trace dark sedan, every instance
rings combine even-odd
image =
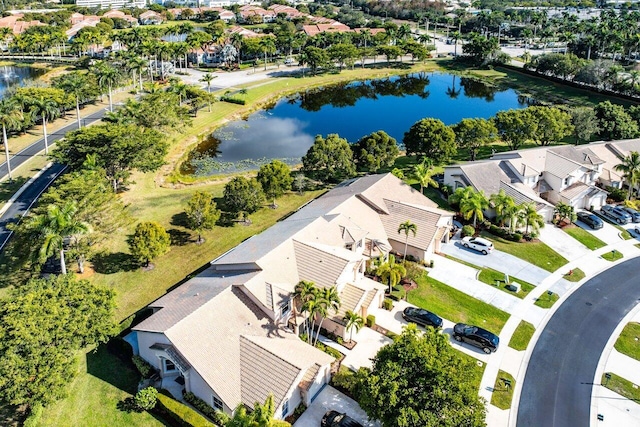
[[[443,319],[429,311],[424,309],[413,307],[408,307],[403,310],[402,316],[406,321],[415,323],[419,325],[426,326],[431,326],[435,328],[439,328],[442,327]]]
[[[331,410],[326,413],[322,419],[321,423],[321,427],[364,427],[360,423],[355,420],[344,413],[340,413],[334,410]]]
[[[499,337],[496,335],[484,329],[475,326],[462,323],[457,323],[454,327],[453,332],[453,336],[456,341],[465,342],[469,344],[482,349],[485,353],[489,354],[497,350],[499,343]]]
[[[578,212],[577,215],[578,219],[587,225],[592,229],[599,229],[603,228],[603,221],[598,217],[594,214],[589,212]]]

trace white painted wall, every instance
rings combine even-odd
[[[167,344],[171,344],[168,338],[164,335],[165,334],[141,331],[137,331],[138,344],[141,358],[142,357],[160,372],[162,372],[162,368],[160,355],[164,355],[164,352],[160,350],[153,350],[149,347],[156,343]]]

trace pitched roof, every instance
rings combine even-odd
[[[405,235],[397,233],[399,225],[409,220],[417,226],[416,235],[409,233],[407,242],[410,246],[425,250],[429,247],[439,227],[438,222],[443,215],[451,216],[451,213],[433,208],[408,204],[400,202],[384,199],[389,214],[381,214],[380,217],[390,240],[405,241]]]
[[[300,279],[314,282],[317,286],[324,287],[330,287],[335,285],[349,262],[361,259],[358,255],[345,249],[294,240],[295,260],[298,270]]]
[[[351,311],[355,312],[357,308],[361,305],[366,295],[367,291],[355,286],[351,283],[347,283],[340,292],[340,300],[341,304],[338,310],[333,316],[333,320],[341,324],[345,323],[343,319],[347,311]]]
[[[545,168],[545,172],[549,173],[557,177],[562,178],[566,177],[581,167],[579,163],[575,162],[551,151],[549,151],[546,157]]]
[[[600,192],[606,193],[605,191],[594,186],[591,186],[581,182],[576,182],[566,188],[562,191],[560,193],[561,196],[569,200],[573,200],[573,199],[586,193],[590,195]]]
[[[605,162],[597,156],[594,152],[587,147],[584,147],[580,149],[574,146],[559,146],[548,149],[549,151],[557,154],[565,158],[573,161],[587,167],[598,165]]]

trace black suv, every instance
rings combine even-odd
[[[435,328],[440,328],[443,322],[442,318],[427,310],[419,308],[413,307],[408,307],[403,310],[402,316],[406,321],[415,323],[422,326],[431,326]]]
[[[330,410],[323,417],[321,423],[321,427],[364,427],[360,423],[355,420],[344,413],[340,413],[334,410]]]
[[[581,221],[587,225],[592,229],[599,229],[603,228],[603,224],[602,220],[592,213],[588,212],[577,212],[577,218]]]
[[[489,354],[497,350],[499,343],[499,337],[496,335],[484,329],[474,326],[461,323],[457,323],[453,329],[453,335],[454,339],[460,342],[465,342],[482,349],[485,353]]]

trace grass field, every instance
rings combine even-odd
[[[491,399],[491,404],[501,409],[508,409],[511,407],[511,403],[516,382],[512,375],[504,371],[499,370],[494,387]]]
[[[429,310],[448,320],[455,322],[462,322],[480,326],[498,334],[508,319],[509,314],[459,291],[428,276],[426,272],[416,280],[418,288],[408,293],[408,302],[415,305]]]
[[[496,249],[505,252],[522,259],[530,263],[550,272],[553,272],[569,262],[566,259],[552,249],[547,245],[541,242],[527,242],[523,241],[518,243],[506,240],[484,231],[480,234],[493,242]]]
[[[469,362],[473,366],[472,373],[473,383],[479,391],[482,378],[486,365],[482,362],[465,353],[458,351],[458,355],[463,359]]]
[[[534,304],[535,305],[539,307],[547,309],[552,307],[555,303],[555,302],[559,300],[559,296],[557,293],[553,293],[550,295],[546,292],[543,294],[538,298]]]
[[[574,268],[568,273],[563,275],[563,278],[569,281],[573,282],[577,282],[585,278],[586,276],[584,272],[580,269],[578,268]]]
[[[626,325],[615,343],[615,349],[619,352],[640,361],[640,323],[631,322]]]
[[[508,346],[516,350],[521,351],[525,350],[535,331],[535,327],[530,323],[522,320],[519,324],[511,338]]]
[[[601,383],[607,388],[623,396],[628,399],[632,400],[640,404],[640,387],[632,382],[617,375],[612,373],[604,373],[601,379]],[[607,374],[608,374],[612,377],[609,379],[605,378]]]
[[[562,230],[591,250],[595,250],[600,248],[606,246],[606,243],[599,239],[589,232],[577,226],[569,226],[561,228]]]
[[[625,256],[619,251],[614,249],[612,251],[602,254],[601,257],[606,260],[611,262],[616,261],[623,258]]]

